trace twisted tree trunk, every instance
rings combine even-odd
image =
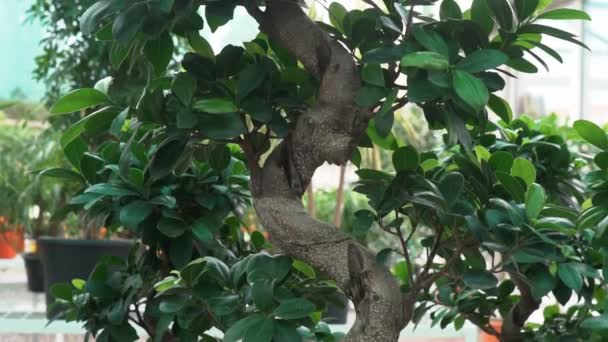
[[[258,217],[270,234],[271,240],[286,253],[293,257],[307,262],[333,279],[354,303],[357,315],[356,322],[346,338],[346,342],[390,342],[397,341],[399,333],[409,320],[413,311],[413,300],[404,297],[396,280],[385,267],[377,264],[373,254],[333,226],[314,219],[308,215],[302,203],[301,198],[315,170],[325,162],[343,165],[349,160],[358,139],[367,126],[371,112],[355,106],[355,95],[360,86],[359,72],[352,56],[338,43],[334,41],[305,15],[296,0],[267,0],[265,13],[256,8],[248,8],[260,24],[261,30],[291,52],[320,82],[318,102],[299,117],[295,129],[271,154],[263,165],[259,165],[259,161],[251,147],[245,144],[244,148],[249,160],[251,171],[251,188]]]

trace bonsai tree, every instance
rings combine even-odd
[[[70,203],[108,221],[111,227],[131,229],[146,247],[135,250],[130,261],[103,260],[88,280],[55,286],[54,291],[66,319],[85,321],[85,327],[100,340],[136,340],[137,333],[127,322],[135,321],[157,340],[215,340],[207,331],[211,326],[224,333],[223,341],[298,341],[302,337],[330,341],[337,338],[320,319],[333,283],[354,302],[357,318],[344,341],[396,341],[401,330],[428,314],[435,324],[461,326],[467,320],[504,341],[583,339],[602,340],[605,331],[603,258],[597,247],[603,232],[580,224],[590,208],[582,178],[586,163],[560,135],[543,131],[527,118],[514,120],[509,105],[497,95],[511,75],[504,67],[534,74],[546,55],[561,61],[560,55],[542,40],[549,36],[584,46],[573,34],[545,25],[544,20],[590,19],[584,12],[571,9],[545,10],[548,1],[473,0],[471,10],[463,11],[454,0],[363,1],[366,8],[348,10],[336,2],[328,6],[329,23],[312,21],[303,10],[305,3],[293,0],[125,1],[98,0],[80,16],[81,33],[114,42],[113,64],[146,71],[146,82],[105,82],[94,88],[75,89],[56,102],[51,111],[59,115],[101,106],[65,132],[61,144],[74,169],[65,172],[81,180],[84,190]],[[359,239],[372,229],[389,233],[401,248],[373,254],[343,231],[308,216],[301,199],[316,169],[324,163],[359,165],[361,150],[375,145],[392,152],[394,173],[360,169],[357,191],[367,196],[370,208],[356,212],[352,231]],[[437,151],[422,151],[399,145],[392,132],[395,111],[409,103],[421,107],[430,129],[444,130],[444,147]],[[215,52],[199,32],[206,24],[214,31],[230,22],[238,5],[260,24],[256,39]],[[258,234],[250,235],[251,247],[244,246],[238,225],[241,204],[250,197],[272,246]],[[547,313],[545,325],[525,325],[544,297],[552,295],[564,306],[575,292],[580,301],[563,314],[558,307]],[[595,126],[578,123],[579,134],[604,141],[607,135]],[[439,19],[422,15],[419,7],[439,4]],[[175,55],[177,43],[187,40],[192,52]],[[173,57],[181,60],[182,71],[166,71]],[[504,320],[501,332],[489,323],[497,316]],[[413,238],[420,239],[421,253],[411,249]],[[605,171],[591,174],[595,181],[605,180]],[[264,249],[285,254],[271,256]]]

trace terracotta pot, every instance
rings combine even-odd
[[[496,337],[492,335],[486,333],[482,331],[480,334],[480,342],[500,342],[500,340]],[[500,333],[502,328],[502,321],[492,321],[490,324],[496,331]]]
[[[18,229],[2,232],[0,234],[0,258],[5,259],[10,259],[14,258],[17,254],[22,252],[24,248],[24,234],[22,229]]]

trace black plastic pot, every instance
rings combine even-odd
[[[44,277],[42,264],[41,259],[39,255],[35,253],[25,253],[21,255],[23,256],[26,272],[28,289],[29,291],[38,293],[45,292],[44,281]]]
[[[100,258],[104,256],[116,256],[125,259],[128,257],[130,249],[134,245],[134,241],[130,240],[85,240],[67,239],[48,237],[43,237],[39,239],[40,256],[43,264],[47,307],[54,301],[49,291],[52,285],[56,283],[69,282],[75,278],[85,279],[86,280]],[[47,311],[47,316],[51,315]]]

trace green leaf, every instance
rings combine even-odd
[[[182,235],[186,231],[188,227],[183,221],[169,218],[162,217],[158,222],[157,229],[162,233],[168,237],[172,238],[176,238]]]
[[[355,212],[355,219],[352,225],[352,232],[355,236],[360,237],[365,237],[372,226],[375,220],[375,214],[368,210],[363,209]]]
[[[501,51],[493,49],[481,49],[483,50],[478,50],[470,54],[456,65],[456,68],[472,73],[475,73],[495,68],[505,63],[509,60],[509,57]]]
[[[539,1],[537,0],[515,0],[515,7],[518,19],[522,21],[528,18],[534,13],[538,6]]]
[[[224,334],[223,342],[237,342],[244,338],[245,335],[249,329],[255,329],[267,319],[266,317],[258,314],[252,314],[254,315],[249,315],[233,324],[230,327]]]
[[[199,115],[198,120],[198,124],[197,126],[201,132],[203,134],[209,138],[218,140],[235,138],[236,137],[247,132],[246,128],[241,115],[234,113],[227,113],[222,115],[207,114],[205,115]]]
[[[518,71],[525,73],[537,73],[538,69],[535,65],[523,58],[512,58],[507,64],[508,66]]]
[[[386,89],[384,88],[373,87],[367,86],[362,86],[357,92],[355,101],[357,105],[361,107],[366,108],[372,107],[378,104],[378,103],[382,98],[386,97]]]
[[[249,328],[246,332],[244,337],[243,342],[271,342],[274,332],[274,320],[270,318],[266,318],[260,322],[255,327]]]
[[[247,280],[251,283],[264,280],[273,280],[277,282],[281,282],[287,276],[291,269],[292,262],[290,258],[285,256],[270,256],[266,254],[258,254],[251,259],[247,266]]]
[[[511,176],[516,177],[522,178],[529,187],[536,179],[536,169],[532,163],[526,159],[519,157],[514,160],[513,165],[510,172]]]
[[[418,26],[413,26],[412,31],[413,35],[417,42],[421,44],[424,48],[430,51],[438,53],[445,56],[449,56],[449,49],[445,41],[440,34],[434,31]]]
[[[317,310],[314,304],[308,300],[303,298],[295,298],[293,299],[289,299],[282,301],[278,307],[274,309],[273,314],[278,317],[287,320],[304,318]]]
[[[251,64],[246,67],[238,74],[237,89],[237,101],[241,102],[240,101],[244,99],[254,90],[262,84],[265,78],[266,74],[264,68],[260,65],[255,64]]]
[[[215,59],[215,54],[211,46],[208,41],[204,38],[197,32],[190,32],[187,37],[189,44],[196,53],[211,60]]]
[[[594,159],[595,164],[601,169],[605,170],[608,169],[608,151],[603,151],[596,155]]]
[[[159,306],[159,310],[163,313],[175,313],[179,311],[186,305],[188,301],[188,297],[184,296],[176,295],[172,295],[170,296],[164,296],[161,300]]]
[[[541,14],[536,18],[540,19],[563,20],[586,20],[591,21],[591,17],[586,12],[579,10],[575,9],[563,8],[552,10],[545,12]]]
[[[488,35],[490,34],[494,26],[494,22],[491,17],[491,11],[488,5],[486,0],[473,0],[471,7],[471,19],[480,26],[485,34]],[[522,0],[527,1],[529,0]]]
[[[73,292],[72,288],[69,284],[65,283],[56,283],[58,284],[53,284],[50,289],[50,293],[53,297],[57,299],[61,299],[70,302],[72,302],[72,298]]]
[[[583,283],[583,279],[582,275],[578,272],[577,268],[571,263],[563,263],[558,265],[557,273],[562,282],[568,287],[578,292],[582,287]]]
[[[165,32],[157,39],[147,41],[144,48],[145,56],[152,65],[156,76],[159,77],[164,73],[172,58],[174,50],[174,46],[171,34]]]
[[[114,20],[112,28],[112,34],[118,42],[124,46],[127,46],[135,37],[141,29],[148,14],[148,5],[144,2],[137,2],[126,10],[121,12]]]
[[[369,84],[381,87],[385,87],[385,81],[384,77],[383,70],[379,64],[364,64],[362,71],[362,77],[363,81]]]
[[[278,341],[301,342],[302,338],[295,326],[284,321],[276,320],[275,322],[275,326],[273,338],[273,341]]]
[[[50,109],[51,114],[66,114],[107,103],[110,101],[104,93],[92,88],[82,88],[70,92],[59,99]]]
[[[161,143],[150,161],[150,174],[153,179],[159,179],[171,173],[175,167],[183,152],[187,144],[188,139],[181,137],[174,137],[166,140]]]
[[[233,113],[237,111],[237,107],[232,100],[225,98],[208,98],[206,99],[202,99],[195,102],[193,108],[206,113],[216,114]]]
[[[525,201],[525,189],[522,184],[513,177],[507,173],[502,171],[496,171],[496,177],[516,202],[520,203]]]
[[[363,55],[362,62],[367,64],[372,63],[381,64],[393,62],[398,61],[402,58],[405,52],[405,46],[395,46],[391,47],[383,47],[372,49],[368,51]]]
[[[443,22],[443,20],[453,19],[458,20],[462,19],[462,11],[457,3],[453,0],[443,0],[440,7],[440,18]]]
[[[511,122],[513,115],[511,107],[507,101],[493,94],[490,94],[488,105],[490,109],[504,121],[507,123]]]
[[[274,289],[273,282],[269,280],[262,280],[254,283],[251,287],[251,293],[252,299],[258,309],[265,311],[273,307],[274,303],[273,295]]]
[[[513,27],[513,12],[509,3],[508,0],[487,0],[489,6],[493,13],[496,20],[501,28],[507,31],[511,31]]]
[[[496,287],[498,281],[496,277],[491,273],[487,271],[473,270],[468,270],[463,273],[463,279],[465,284],[469,287],[473,289],[490,289]]]
[[[458,70],[454,70],[452,74],[452,85],[457,97],[469,106],[476,112],[481,112],[489,101],[489,95],[488,90],[482,81],[468,72]]]
[[[316,273],[313,267],[306,263],[302,261],[298,260],[294,260],[292,264],[293,268],[297,270],[305,275],[310,278],[316,278]]]
[[[180,269],[186,266],[190,262],[192,258],[193,246],[193,242],[192,238],[190,234],[183,234],[176,238],[170,240],[169,257],[174,268]]]
[[[420,162],[420,158],[418,153],[416,149],[412,146],[407,146],[399,147],[393,154],[392,159],[394,167],[396,171],[415,171],[418,167]]]
[[[142,222],[149,216],[155,206],[143,200],[137,200],[126,205],[121,208],[119,216],[121,224],[127,228],[136,229],[138,225]]]
[[[425,51],[421,52],[415,52],[404,56],[401,60],[401,67],[414,67],[427,70],[446,70],[449,66],[449,61],[445,56],[435,52]]]
[[[80,22],[80,29],[84,35],[89,35],[93,34],[96,30],[96,28],[103,18],[110,14],[115,6],[115,3],[112,1],[97,1],[88,8],[81,16],[79,20]]]
[[[532,183],[528,188],[526,194],[526,211],[528,218],[532,219],[536,219],[539,215],[543,208],[546,198],[544,190],[540,185],[536,183]]]
[[[450,205],[455,203],[459,200],[464,184],[464,178],[462,174],[454,172],[452,172],[445,175],[442,179],[438,186],[446,201]]]
[[[132,45],[123,46],[117,42],[113,42],[110,51],[110,63],[115,70],[119,70],[121,66],[128,56],[131,51]]]
[[[328,13],[331,24],[341,32],[344,33],[344,25],[343,27],[344,19],[348,12],[340,3],[336,2],[332,2],[329,7]]]
[[[554,289],[556,285],[556,280],[546,267],[541,265],[535,265],[532,269],[527,276],[528,279],[532,288],[532,294],[535,299],[540,300]]]
[[[44,170],[39,173],[40,176],[55,178],[60,178],[80,182],[85,182],[84,178],[78,173],[70,169],[62,168],[49,168]]]
[[[185,106],[189,106],[196,91],[197,83],[196,79],[193,76],[186,72],[178,73],[172,83],[171,89],[179,99]]]
[[[233,18],[236,5],[236,1],[230,1],[226,0],[224,1],[213,1],[208,3],[205,7],[205,16],[208,24],[212,32],[214,32],[220,27],[224,25],[229,22]]]
[[[273,109],[266,102],[261,99],[257,97],[249,97],[241,103],[242,110],[249,114],[252,118],[258,121],[266,123],[272,120],[273,113]]]
[[[608,328],[608,315],[604,314],[604,315],[594,317],[590,317],[586,318],[581,322],[580,327],[584,329],[597,330],[607,330]]]
[[[574,122],[574,128],[582,138],[591,144],[603,150],[608,150],[608,138],[605,131],[601,128],[592,122],[585,120],[578,120]]]

